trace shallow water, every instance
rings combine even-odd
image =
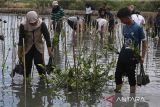
[[[13,80],[10,76],[11,70],[14,66],[17,61],[17,52],[16,54],[17,47],[14,46],[13,43],[17,46],[18,40],[18,30],[19,24],[21,20],[21,16],[4,14],[0,14],[0,18],[7,21],[7,23],[1,22],[3,26],[0,26],[0,31],[2,31],[5,36],[5,42],[0,41],[0,65],[1,65],[6,61],[5,66],[4,73],[0,72],[0,107],[74,107],[78,106],[83,107],[159,107],[160,90],[160,41],[148,37],[148,50],[144,65],[145,69],[150,76],[150,80],[151,80],[150,84],[141,87],[137,87],[136,98],[145,99],[142,101],[118,101],[111,103],[105,99],[113,95],[114,95],[113,90],[115,87],[114,81],[107,82],[107,86],[104,86],[104,91],[96,94],[97,95],[89,96],[90,100],[86,99],[82,99],[78,104],[75,94],[67,95],[64,90],[59,91],[59,96],[54,95],[52,91],[53,86],[48,86],[44,81],[40,81],[38,74],[34,66],[32,74],[32,79],[26,83],[26,87],[22,76],[17,74],[15,76]],[[73,66],[73,62],[72,41],[71,30],[69,27],[65,27],[67,38],[67,44],[68,62]],[[56,64],[63,69],[64,67],[64,55],[63,51],[64,47],[63,46],[64,40],[60,37],[59,49],[55,52],[56,60]],[[122,90],[122,94],[117,98],[129,98],[130,94],[129,93],[129,86],[126,78],[124,78],[124,85]],[[119,49],[121,46],[121,25],[119,24],[116,29],[116,42],[115,46]],[[89,48],[93,48],[93,44],[88,36],[84,36],[83,41],[81,45]],[[45,62],[47,63],[48,59],[48,55],[45,46]],[[106,58],[102,58],[98,61],[104,64],[107,60]],[[48,26],[48,17],[44,16],[45,20]],[[110,74],[114,74],[115,68],[113,68]],[[98,51],[102,51],[101,50],[99,45]],[[117,56],[115,53],[114,57],[117,58]],[[1,66],[0,71],[2,71],[2,66]],[[13,36],[15,38],[13,41]],[[75,48],[78,50],[78,47]],[[5,44],[5,48],[3,48],[4,46]],[[26,88],[26,93],[25,91]]]

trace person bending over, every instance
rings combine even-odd
[[[51,58],[52,54],[52,51],[51,46],[50,35],[49,33],[46,25],[44,21],[43,23],[42,21],[38,16],[38,14],[34,11],[29,11],[26,15],[26,20],[25,20],[20,24],[19,35],[18,52],[18,56],[20,61],[23,62],[24,57],[22,56],[25,54],[26,77],[29,77],[30,73],[31,75],[32,62],[34,59],[34,64],[35,64],[38,71],[39,75],[45,74],[44,69],[43,69],[37,64],[41,64],[44,65],[44,43],[42,38],[44,37],[45,41],[46,39],[46,44],[48,48],[48,53]],[[24,45],[25,45],[24,50],[25,50],[23,53],[23,46]],[[23,40],[24,40],[24,44],[23,45]]]

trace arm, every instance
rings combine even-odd
[[[144,61],[145,56],[147,49],[147,44],[146,40],[143,40],[142,43],[142,53],[140,63],[143,63]]]
[[[61,12],[60,12],[62,16],[65,16],[64,11],[65,10],[61,9]]]
[[[51,58],[52,54],[53,49],[51,48],[51,44],[50,35],[46,25],[43,21],[42,23],[42,27],[41,30],[45,40],[46,40],[46,44],[48,49],[48,53]]]
[[[22,61],[23,57],[23,45],[24,31],[24,27],[21,23],[19,31],[19,36],[18,49],[18,57],[20,61],[20,62],[24,62]]]
[[[147,48],[147,43],[145,38],[145,34],[144,33],[143,28],[140,27],[139,29],[140,39],[142,41],[141,50],[141,56],[140,63],[143,63],[144,61],[145,56]]]
[[[62,17],[58,20],[62,20],[65,19],[64,9],[63,11],[62,7],[59,11],[59,13],[61,16]]]

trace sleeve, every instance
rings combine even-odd
[[[64,14],[64,11],[61,7],[60,12],[60,13],[62,17],[66,14]]]
[[[145,40],[145,34],[143,28],[144,27],[139,27],[139,31],[137,32],[139,32],[140,40],[143,40],[141,41]]]
[[[42,24],[41,30],[45,40],[46,40],[46,43],[47,47],[51,47],[51,44],[50,35],[46,25],[43,21]]]
[[[19,39],[18,46],[23,46],[23,39],[25,34],[24,33],[24,27],[21,23],[20,25],[19,32]]]

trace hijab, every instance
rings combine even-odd
[[[29,31],[33,31],[40,27],[42,23],[42,19],[39,18],[37,13],[34,11],[29,11],[26,15],[26,20],[23,22],[22,23],[24,26],[25,30]],[[34,23],[37,22],[37,24],[33,26],[34,25],[29,24],[32,23]]]

